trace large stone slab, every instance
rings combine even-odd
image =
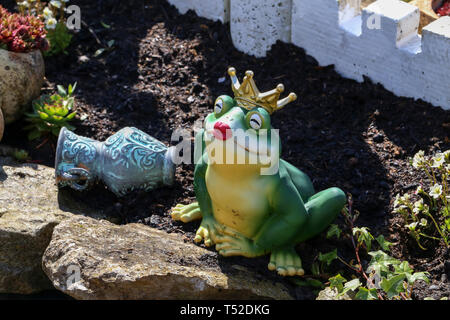
[[[75,202],[63,193],[59,194],[54,181],[54,169],[40,165],[30,164],[20,164],[15,162],[10,158],[0,157],[0,293],[9,293],[28,294],[52,288],[51,283],[42,270],[41,263],[43,253],[50,241],[53,229],[58,223],[76,213],[84,213],[89,214],[90,210]]]
[[[106,221],[77,216],[59,224],[54,230],[52,239],[43,256],[43,269],[57,289],[77,299],[251,299],[255,298],[292,299],[286,288],[279,283],[272,282],[241,266],[234,266],[230,264],[219,264],[216,253],[207,250],[185,241],[181,235],[167,233],[139,224],[132,224],[117,226]]]

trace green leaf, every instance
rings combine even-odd
[[[105,48],[101,48],[95,51],[97,52],[94,53],[94,57],[97,57],[101,55],[105,50]]]
[[[374,238],[369,231],[370,230],[366,227],[362,227],[360,228],[357,227],[353,228],[353,235],[356,235],[357,237],[358,243],[360,246],[363,242],[364,243],[367,249],[367,251],[370,251],[371,249],[371,243]]]
[[[47,120],[49,117],[50,116],[46,113],[44,112],[40,112],[40,110],[38,113],[41,119],[43,120]]]
[[[60,94],[62,96],[67,96],[67,92],[65,88],[61,85],[57,85],[58,94]]]
[[[362,285],[359,279],[357,278],[355,279],[354,279],[345,283],[343,290],[341,293],[339,293],[340,296],[351,290],[352,291],[356,290],[358,288]]]
[[[395,272],[397,274],[401,274],[403,273],[408,274],[412,274],[413,270],[409,265],[410,264],[406,261],[404,261],[399,264],[399,265],[394,266]]]
[[[390,246],[394,245],[390,242],[386,241],[383,235],[381,235],[377,237],[376,240],[380,246],[384,251],[390,251]]]
[[[377,291],[375,288],[369,289],[368,289],[364,287],[360,287],[355,297],[356,300],[378,300]]]
[[[72,87],[71,83],[69,86],[69,91],[68,89],[69,96],[71,96],[75,90],[77,85],[77,83],[76,81]]]
[[[372,270],[379,274],[386,274],[390,272],[389,267],[390,265],[395,266],[400,264],[400,261],[390,256],[384,252],[380,250],[376,251],[368,252],[368,254],[372,256],[372,258],[367,269],[367,272],[370,272]]]
[[[114,45],[115,41],[116,40],[111,40],[107,42],[108,47],[110,47],[110,48]]]
[[[329,266],[333,260],[337,259],[337,249],[334,249],[333,251],[323,254],[319,252],[318,260],[322,262],[326,263],[327,266]]]
[[[76,112],[77,111],[73,112],[68,115],[67,115],[66,119],[67,121],[71,120],[75,117],[76,113]]]
[[[327,239],[329,239],[333,237],[334,236],[336,236],[337,239],[339,239],[342,232],[342,230],[336,224],[332,224],[328,230],[326,236]]]
[[[348,281],[338,273],[336,276],[329,278],[330,283],[330,287],[331,289],[336,288],[338,291],[338,293],[342,292],[344,287],[343,288],[343,283]]]
[[[381,287],[387,295],[389,299],[390,299],[395,296],[396,296],[400,295],[398,294],[405,291],[404,290],[403,283],[407,275],[403,274],[399,274],[389,278],[389,279],[385,278],[384,277],[380,283]]]
[[[427,272],[417,272],[413,274],[412,275],[406,274],[407,279],[409,284],[413,284],[418,280],[422,280],[426,282],[426,283],[430,283],[430,281],[428,277],[429,273]]]
[[[354,279],[345,283],[344,288],[345,289],[351,290],[355,290],[362,285],[359,279],[357,278],[355,279]]]
[[[312,274],[317,276],[318,274],[319,276],[320,272],[319,266],[317,262],[314,262],[311,266],[311,272]]]
[[[59,136],[59,133],[61,129],[61,127],[53,127],[51,131],[52,134],[57,137]]]
[[[28,135],[28,139],[31,140],[29,141],[34,140],[41,137],[41,132],[38,130],[35,130],[31,131]]]
[[[292,282],[296,285],[302,287],[306,287],[323,288],[324,286],[324,284],[320,281],[316,279],[308,278],[304,280],[296,278],[297,279],[292,279]]]
[[[101,24],[104,28],[109,29],[111,26],[107,24],[102,21],[100,21]]]

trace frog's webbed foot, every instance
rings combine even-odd
[[[270,262],[268,265],[268,269],[272,271],[276,270],[280,276],[293,276],[297,275],[300,276],[304,275],[304,270],[302,267],[302,263],[300,258],[293,247],[282,249],[276,249],[271,253]]]
[[[171,213],[170,213],[173,220],[180,221],[187,223],[192,221],[197,220],[202,218],[202,214],[199,207],[198,202],[195,202],[188,205],[179,204],[177,205],[173,208]]]

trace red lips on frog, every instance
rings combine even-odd
[[[232,137],[232,132],[230,126],[225,123],[219,121],[215,123],[213,133],[214,137],[220,140],[226,140]]]

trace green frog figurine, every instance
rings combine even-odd
[[[179,204],[173,208],[171,214],[172,218],[186,223],[198,219],[202,219],[201,224],[196,233],[195,242],[204,241],[206,246],[214,246],[221,256],[234,256],[255,257],[270,254],[269,270],[275,270],[282,276],[304,275],[301,259],[294,248],[297,244],[315,236],[324,230],[338,215],[346,203],[346,196],[340,188],[331,188],[315,193],[312,183],[307,175],[286,161],[279,159],[278,170],[272,175],[261,174],[262,167],[267,167],[267,163],[252,162],[243,164],[215,161],[211,161],[213,148],[207,148],[216,142],[224,143],[225,153],[231,151],[248,159],[252,153],[264,152],[271,153],[276,147],[279,155],[280,147],[271,145],[272,139],[265,139],[266,147],[256,151],[234,138],[234,132],[241,130],[250,132],[249,139],[260,140],[259,133],[263,129],[271,130],[271,114],[297,98],[294,93],[281,100],[277,100],[285,88],[280,84],[276,89],[263,93],[259,92],[253,79],[253,72],[247,71],[241,85],[233,67],[227,70],[231,78],[234,98],[224,95],[217,98],[213,112],[206,117],[203,128],[197,135],[196,139],[201,138],[203,149],[202,159],[196,165],[194,173],[194,186],[197,202],[186,205]]]

